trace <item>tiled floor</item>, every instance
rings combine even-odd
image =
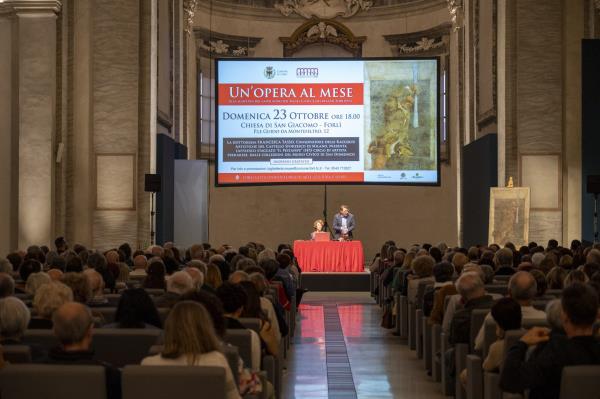
[[[368,293],[324,292],[309,292],[304,296],[293,345],[287,361],[287,369],[284,373],[283,399],[328,398],[328,388],[325,341],[324,304],[337,304],[339,316],[344,336],[357,396],[361,399],[381,398],[442,399],[440,385],[434,382],[426,375],[421,361],[416,359],[415,353],[408,350],[406,344],[380,327],[381,312]]]

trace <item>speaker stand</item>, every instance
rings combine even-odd
[[[598,193],[594,193],[594,225],[593,223],[594,229],[594,244],[600,243],[599,242],[598,221]]]
[[[151,213],[150,211],[151,219],[151,230],[150,234],[151,240],[151,246],[155,245],[155,214],[156,214],[154,205],[155,203],[155,192],[151,192]]]

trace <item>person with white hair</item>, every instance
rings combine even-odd
[[[0,298],[8,297],[14,295],[15,291],[15,282],[11,275],[6,273],[0,273]]]
[[[56,310],[65,303],[73,301],[73,292],[68,286],[60,282],[53,282],[42,285],[38,290],[33,300],[33,307],[37,315],[31,319],[28,328],[31,329],[50,329],[53,327],[52,320],[52,316]]]
[[[508,296],[517,302],[521,306],[522,320],[542,320],[546,318],[546,312],[533,308],[532,302],[537,294],[537,284],[535,278],[531,273],[524,271],[519,271],[512,276],[508,284]],[[483,348],[484,330],[485,321],[484,321],[475,340],[475,349],[480,350]],[[485,320],[491,319],[492,317],[491,313],[488,313]]]
[[[13,269],[12,265],[8,260],[4,258],[0,258],[0,273],[5,273],[11,275],[13,274]]]
[[[167,281],[167,292],[154,300],[157,307],[173,307],[180,298],[181,296],[189,291],[194,289],[194,285],[192,277],[185,271],[174,272]]]
[[[193,290],[197,291],[201,289],[201,288],[204,284],[204,274],[199,269],[192,267],[187,266],[183,271],[189,274],[192,279],[193,283]]]
[[[42,272],[32,273],[28,278],[26,282],[25,289],[26,293],[32,296],[35,296],[36,292],[42,285],[47,284],[51,282],[50,276],[46,273]]]
[[[44,360],[46,356],[46,352],[40,345],[34,344],[28,344],[23,342],[23,337],[31,318],[29,309],[21,300],[15,297],[7,297],[0,300],[0,345],[4,346],[19,345],[26,345],[30,347],[32,361],[36,362]]]

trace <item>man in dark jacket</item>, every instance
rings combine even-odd
[[[562,310],[561,318],[566,335],[550,335],[550,330],[539,327],[534,327],[523,336],[520,341],[508,350],[500,380],[500,386],[503,391],[515,393],[530,389],[530,399],[558,399],[560,395],[560,384],[563,367],[574,365],[595,365],[600,364],[600,343],[593,335],[593,325],[597,317],[599,303],[597,293],[590,287],[580,283],[575,283],[564,289],[561,300]],[[524,360],[529,346],[543,345],[528,361]]]
[[[68,302],[61,306],[53,315],[53,326],[54,332],[61,344],[60,346],[52,349],[48,354],[47,363],[52,364],[77,365],[99,365],[105,368],[105,374],[108,398],[111,399],[121,399],[121,378],[119,370],[107,363],[95,360],[93,351],[91,350],[92,336],[93,320],[91,312],[87,307],[81,304],[73,302]]]
[[[456,311],[450,325],[449,344],[469,343],[470,337],[471,316],[473,309],[490,309],[494,302],[492,297],[486,294],[483,282],[478,274],[474,272],[467,272],[462,274],[455,284],[458,292],[461,296],[464,305],[462,309]]]

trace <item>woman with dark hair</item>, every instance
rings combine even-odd
[[[226,331],[226,322],[225,322],[223,305],[219,298],[215,295],[209,292],[200,290],[201,291],[189,291],[180,297],[179,301],[193,301],[202,304],[206,309],[211,317],[216,334],[221,340],[224,338]]]
[[[136,288],[134,289],[128,289],[122,292],[115,315],[115,322],[104,326],[103,328],[149,328],[151,329],[162,328],[162,324],[155,304],[143,288]]]
[[[243,281],[238,284],[242,287],[246,294],[246,302],[241,313],[241,317],[248,318],[257,318],[261,321],[261,326],[259,334],[267,352],[274,356],[278,355],[280,337],[278,337],[267,316],[262,309],[260,301],[260,296],[254,284],[250,281]]]
[[[130,245],[128,243],[124,243],[118,248],[119,252],[123,254],[123,257],[122,262],[126,263],[129,267],[133,267],[132,253],[132,249]]]
[[[147,269],[147,275],[143,283],[143,288],[158,289],[166,289],[165,276],[165,265],[161,260],[157,259],[151,261]]]

